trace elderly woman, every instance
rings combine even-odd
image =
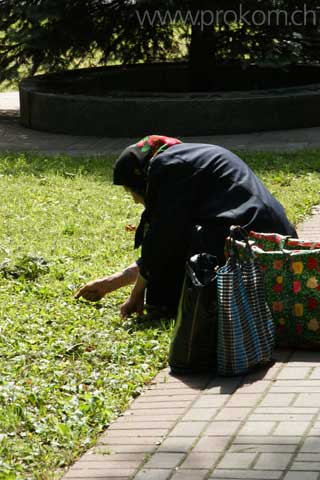
[[[297,237],[296,231],[287,218],[284,209],[252,171],[238,156],[219,146],[204,144],[183,143],[176,139],[163,136],[151,135],[124,150],[114,166],[114,184],[123,186],[132,196],[135,202],[143,204],[145,209],[136,233],[135,248],[142,247],[141,256],[137,262],[123,271],[112,276],[93,281],[81,288],[75,295],[93,301],[100,300],[104,295],[129,284],[135,284],[129,299],[121,308],[121,314],[125,317],[135,313],[142,313],[145,304],[172,316],[176,311],[183,282],[185,262],[188,256],[202,249],[216,256],[220,264],[224,264],[224,244],[231,225],[240,225],[249,230],[264,232],[272,232]],[[203,233],[200,246],[195,243],[193,234],[196,225],[201,225]]]

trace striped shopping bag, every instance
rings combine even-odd
[[[272,316],[266,301],[263,273],[252,252],[246,236],[240,227],[231,227],[229,246],[230,256],[225,266],[219,269],[217,276],[218,313],[218,345],[217,349],[218,367],[218,374],[228,376],[243,375],[255,368],[269,364],[272,360],[272,356],[274,348],[274,329]],[[240,234],[246,243],[246,255],[243,259],[237,254],[236,241]]]

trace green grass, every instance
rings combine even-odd
[[[114,293],[98,304],[73,300],[73,293],[77,287],[91,279],[117,271],[132,262],[138,254],[132,250],[133,235],[125,232],[125,224],[138,222],[140,211],[122,189],[111,185],[112,159],[99,158],[79,159],[64,157],[47,158],[43,156],[1,154],[0,159],[0,262],[5,264],[0,282],[0,479],[55,479],[62,475],[64,469],[92,444],[100,431],[126,407],[130,401],[166,362],[171,323],[155,322],[145,319],[120,320],[118,308],[128,294],[128,289]],[[242,155],[286,207],[291,220],[296,223],[309,212],[313,204],[320,204],[320,152],[304,152],[296,154],[280,155],[265,153]],[[50,268],[30,260],[28,254],[45,258]]]

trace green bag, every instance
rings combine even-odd
[[[276,329],[276,345],[281,346],[307,348],[319,348],[320,344],[320,243],[294,239],[276,234],[267,234],[251,232],[248,236],[253,251],[264,273],[267,302],[272,313]],[[237,240],[237,247],[240,255],[246,255],[245,243]]]

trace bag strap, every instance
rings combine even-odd
[[[287,245],[288,240],[292,237],[288,236],[284,236],[284,237],[281,241],[279,245],[280,250],[286,249]]]
[[[248,233],[243,227],[234,225],[230,227],[230,233],[229,237],[230,241],[230,259],[234,262],[241,262],[239,254],[239,250],[236,243],[238,241],[243,241],[245,244],[245,249],[247,254],[250,259],[254,259],[255,257],[252,249],[250,245],[248,237]]]

